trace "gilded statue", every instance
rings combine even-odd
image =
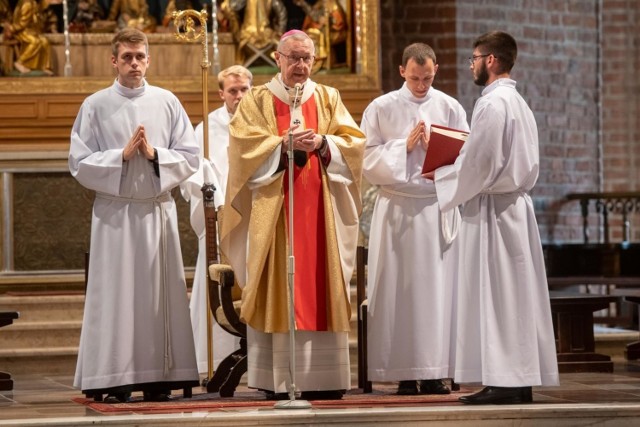
[[[238,63],[243,63],[246,56],[259,51],[265,54],[272,50],[277,46],[280,37],[286,29],[287,15],[286,8],[281,0],[224,0],[221,6],[221,11],[227,20],[237,46],[237,51],[236,59]]]
[[[173,24],[173,19],[172,14],[177,11],[190,9],[199,10],[200,8],[198,4],[193,4],[199,2],[193,2],[189,0],[169,0],[165,9],[164,15],[162,20],[162,24],[164,27],[168,27]]]
[[[103,17],[104,12],[96,0],[79,0],[77,4],[76,12],[72,22],[69,25],[69,32],[77,32],[84,33],[92,30],[93,25]]]
[[[115,0],[111,5],[107,21],[117,21],[117,27],[122,28],[129,27],[138,29],[144,32],[155,32],[157,23],[155,18],[149,15],[149,8],[146,0]]]
[[[4,28],[9,22],[11,19],[11,11],[10,7],[9,2],[8,0],[0,0],[0,28]]]
[[[294,4],[302,9],[307,15],[303,23],[302,30],[306,32],[314,42],[316,49],[317,68],[323,65],[322,64],[332,53],[333,48],[345,42],[348,34],[348,23],[345,10],[337,0],[319,0],[312,6],[304,0],[293,0]],[[336,61],[335,55],[332,56],[331,63]]]
[[[42,21],[42,33],[58,33],[58,16],[55,11],[54,6],[62,6],[62,0],[39,0],[39,6],[40,14]]]
[[[4,30],[8,38],[17,40],[19,44],[19,55],[17,59],[13,64],[16,70],[23,74],[29,73],[33,70],[42,72],[47,75],[53,75],[51,68],[51,50],[49,42],[42,33],[43,27],[43,23],[38,3],[34,0],[19,0],[14,10],[12,23]]]

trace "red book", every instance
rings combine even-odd
[[[430,172],[442,166],[453,164],[458,156],[461,149],[469,134],[469,132],[432,124],[431,129],[429,143],[425,159],[422,170],[422,174]]]

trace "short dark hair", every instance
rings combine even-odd
[[[517,55],[517,44],[514,38],[507,33],[499,31],[491,31],[480,36],[476,39],[473,45],[474,49],[479,48],[482,52],[482,54],[491,54],[498,59],[500,65],[499,70],[500,73],[510,72],[514,65]]]
[[[404,49],[402,59],[402,66],[406,67],[409,60],[413,58],[415,62],[419,65],[424,65],[428,58],[432,59],[433,63],[436,64],[436,56],[434,50],[428,45],[424,43],[414,43],[409,45]]]
[[[149,52],[149,48],[148,41],[147,37],[145,33],[137,29],[129,27],[125,27],[116,34],[113,38],[111,43],[112,47],[112,53],[114,57],[118,57],[118,49],[121,44],[131,44],[135,45],[140,44],[144,44],[147,55]]]

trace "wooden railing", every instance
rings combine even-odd
[[[613,192],[591,193],[571,193],[567,195],[567,200],[579,200],[583,222],[583,235],[584,243],[589,243],[589,223],[588,219],[590,206],[593,202],[596,212],[602,217],[603,235],[604,243],[610,243],[609,226],[609,214],[616,214],[621,215],[622,221],[622,241],[627,242],[631,241],[630,230],[630,215],[636,212],[640,213],[640,192]]]

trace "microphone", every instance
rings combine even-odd
[[[295,90],[295,94],[294,99],[293,106],[295,109],[300,100],[299,97],[299,93],[302,88],[302,84],[298,82],[297,84],[296,82],[294,86]]]
[[[301,150],[293,150],[294,159],[294,163],[299,167],[304,167],[308,160],[308,156],[306,152]],[[294,86],[295,90],[295,94],[293,102],[293,110],[297,107],[300,101],[299,94],[302,88],[302,84],[298,82]],[[297,124],[298,120],[294,120],[292,125]]]

